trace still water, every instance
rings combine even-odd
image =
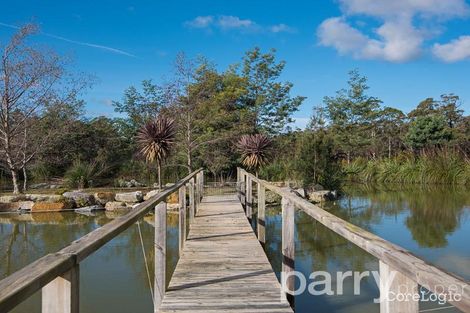
[[[334,214],[409,250],[428,262],[470,280],[470,246],[468,242],[470,235],[470,194],[468,190],[439,187],[426,188],[416,187],[407,188],[391,186],[373,188],[365,186],[354,185],[345,187],[345,195],[340,200],[325,204],[324,208]],[[80,273],[81,313],[105,312],[122,313],[151,312],[153,307],[148,280],[148,273],[153,280],[153,237],[152,216],[147,216],[138,226],[134,225],[81,263]],[[74,213],[61,213],[47,214],[41,213],[32,215],[0,215],[0,279],[8,275],[43,255],[60,249],[74,240],[112,220],[115,216],[102,213],[95,216],[87,216]],[[324,227],[302,212],[296,214],[296,269],[308,277],[314,271],[325,271],[333,274],[332,290],[336,291],[336,272],[341,271],[373,271],[378,269],[378,260]],[[311,295],[307,292],[295,298],[296,312],[379,312],[379,306],[372,299],[378,297],[378,288],[373,278],[369,276],[361,281],[360,295],[354,295],[353,280],[345,280],[343,295]],[[281,224],[280,207],[268,207],[266,220],[267,234],[266,251],[275,271],[279,273],[281,266]],[[178,260],[177,241],[177,214],[168,214],[168,256],[167,265],[169,278]],[[13,311],[17,313],[40,313],[40,295],[36,294]],[[435,303],[422,302],[419,309],[426,310],[440,307],[439,312],[459,312],[446,304],[439,306]],[[145,245],[141,245],[140,234]]]

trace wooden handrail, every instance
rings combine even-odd
[[[94,252],[131,226],[161,202],[174,192],[178,192],[180,188],[202,173],[202,169],[198,169],[176,183],[172,186],[166,188],[151,198],[139,204],[130,212],[95,230],[76,240],[66,247],[55,253],[48,254],[0,281],[0,312],[7,312],[22,302],[58,277],[62,276],[72,270],[82,261]]]
[[[412,281],[432,292],[438,291],[440,294],[451,295],[460,295],[459,301],[448,301],[454,306],[465,312],[470,312],[470,283],[464,279],[427,263],[423,260],[417,257],[407,250],[361,228],[337,217],[291,192],[287,191],[264,180],[260,179],[244,170],[239,168],[239,181],[244,181],[243,175],[249,177],[249,180],[254,182],[265,188],[274,192],[295,205],[296,208],[300,209],[331,230],[335,232],[377,258],[383,263]]]

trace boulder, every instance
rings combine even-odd
[[[142,202],[143,200],[143,194],[141,191],[137,191],[135,192],[121,193],[117,193],[115,197],[115,201],[122,202],[131,203],[135,203]]]
[[[134,179],[127,181],[123,179],[119,179],[117,182],[117,185],[120,187],[132,188],[133,187],[143,187],[146,185],[139,182]]]
[[[127,206],[126,203],[119,201],[114,201],[112,202],[107,202],[105,206],[106,211],[115,211],[124,210],[128,210],[131,208]]]
[[[175,192],[171,194],[167,197],[167,203],[170,204],[178,204],[179,202],[179,197],[178,192]]]
[[[62,195],[67,199],[71,200],[75,203],[76,207],[84,207],[92,205],[96,204],[95,203],[95,199],[93,195],[80,191],[69,191],[71,192],[66,192]]]
[[[50,185],[47,183],[36,183],[38,184],[33,184],[28,187],[31,189],[46,189],[50,188]]]
[[[320,191],[315,191],[309,192],[308,197],[310,201],[318,203],[330,200],[333,200],[337,198],[338,197],[338,193],[335,191],[324,190]]]
[[[280,203],[282,198],[281,196],[280,196],[276,193],[269,190],[266,190],[265,198],[265,202],[268,204],[273,204]]]
[[[18,202],[10,202],[8,203],[0,203],[0,212],[15,212],[21,209]]]
[[[73,203],[69,201],[63,201],[61,202],[36,202],[32,207],[31,212],[45,212],[50,211],[57,212],[67,210],[73,208]]]
[[[20,208],[19,209],[23,211],[31,211],[34,204],[34,202],[32,201],[22,201],[18,202],[20,206]]]
[[[26,200],[26,195],[21,194],[19,195],[10,195],[0,196],[0,203],[9,203],[21,201]]]
[[[299,196],[303,198],[306,198],[306,193],[304,189],[303,188],[299,188],[292,191],[294,192],[294,193]]]
[[[115,193],[113,192],[98,192],[94,194],[95,199],[99,204],[104,205],[108,202],[110,202],[114,201],[115,197]]]
[[[145,197],[144,195],[144,200],[147,200],[158,194],[161,191],[158,189],[154,189],[156,190],[152,190],[146,193]]]
[[[61,195],[47,194],[26,194],[25,196],[27,200],[33,201],[36,202],[59,202],[65,198]]]
[[[83,207],[76,209],[75,208],[75,212],[82,213],[89,212],[93,212],[102,210],[106,210],[105,209],[103,206],[99,205],[93,205],[91,206]]]

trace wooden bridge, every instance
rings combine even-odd
[[[294,218],[295,209],[300,209],[322,224],[376,257],[380,265],[380,295],[400,292],[405,286],[411,294],[418,294],[418,284],[432,292],[447,295],[459,295],[451,304],[465,312],[470,312],[470,288],[465,280],[426,263],[406,250],[345,221],[329,213],[301,198],[239,169],[237,175],[237,194],[203,197],[204,187],[203,170],[198,170],[138,206],[127,214],[89,233],[58,252],[49,254],[11,275],[0,282],[0,313],[7,312],[38,291],[42,289],[42,313],[79,313],[80,262],[132,225],[155,208],[155,251],[154,312],[293,312],[295,282],[293,273],[295,269]],[[282,264],[281,283],[278,282],[263,249],[265,241],[265,196],[266,190],[276,193],[282,197]],[[179,239],[180,259],[169,283],[165,281],[166,245],[166,198],[174,192],[179,192]],[[380,308],[381,313],[404,312],[419,312],[419,302],[411,299],[407,301],[381,301]],[[249,222],[257,208],[257,235],[254,234]],[[256,187],[257,207],[254,207],[254,183]],[[186,234],[187,215],[190,232]],[[188,195],[189,203],[185,203]]]

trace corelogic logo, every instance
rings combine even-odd
[[[422,288],[418,289],[417,284],[411,284],[401,279],[403,275],[393,270],[381,275],[379,271],[366,271],[360,272],[356,271],[336,272],[335,288],[333,288],[333,282],[331,273],[324,271],[316,271],[311,273],[308,278],[302,273],[297,271],[285,272],[281,272],[281,281],[283,293],[282,297],[284,297],[284,293],[295,296],[307,292],[312,295],[316,296],[321,295],[344,295],[344,283],[348,280],[353,280],[354,295],[361,295],[361,282],[364,278],[373,277],[376,284],[380,291],[380,297],[372,299],[374,303],[380,303],[393,301],[404,302],[435,302],[442,305],[448,302],[459,302],[462,298],[463,290],[469,286],[467,284],[446,286],[442,285],[436,285],[433,291]],[[297,280],[297,288],[293,289],[288,288],[294,278]]]

